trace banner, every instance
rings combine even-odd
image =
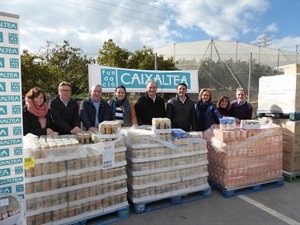
[[[143,70],[126,69],[120,68],[101,66],[97,64],[88,64],[89,84],[89,89],[94,85],[101,84],[103,92],[114,92],[116,87],[122,85],[126,87],[127,92],[146,92],[146,83],[150,80],[156,81],[158,84],[158,92],[171,93],[175,93],[178,83],[185,83],[187,86],[188,93],[198,93],[198,70],[186,71],[177,70],[171,71]]]

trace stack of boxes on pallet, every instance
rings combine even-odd
[[[259,117],[264,116],[273,116],[273,122],[281,126],[283,134],[283,169],[284,175],[300,175],[300,102],[300,64],[291,64],[284,66],[284,75],[281,75],[265,77],[260,78],[259,83],[258,107],[257,114]]]
[[[26,201],[27,211],[26,213],[28,225],[45,224],[72,224],[102,215],[128,206],[127,196],[126,153],[126,149],[124,139],[120,134],[107,139],[102,136],[86,133],[75,136],[65,136],[32,138],[25,142],[27,158],[26,174]],[[34,157],[34,164],[32,160]]]
[[[233,129],[229,130],[225,130],[221,123],[220,128],[214,128],[212,134],[206,138],[208,138],[208,165],[209,179],[211,183],[225,189],[235,189],[260,183],[264,183],[276,180],[277,179],[282,178],[281,169],[282,171],[282,137],[281,128],[278,126],[273,124],[257,126],[257,121],[245,121],[243,128],[235,128],[231,126]]]
[[[210,188],[207,181],[207,152],[206,141],[198,137],[191,138],[187,137],[187,133],[179,129],[175,129],[171,130],[169,126],[170,122],[167,118],[160,119],[154,119],[153,126],[151,130],[142,129],[124,130],[127,148],[128,197],[134,203],[141,203],[157,201],[161,199],[165,199],[174,196],[178,196],[203,190]]]
[[[283,172],[289,174],[300,174],[300,121],[292,121],[288,119],[274,119],[273,122],[281,126],[282,127],[283,147]]]

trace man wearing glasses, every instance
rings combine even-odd
[[[68,134],[75,134],[81,131],[80,127],[79,110],[78,104],[76,100],[70,97],[72,92],[71,85],[70,83],[64,81],[59,84],[58,89],[58,94],[54,99],[50,100],[49,104],[49,108],[52,110],[54,122],[55,122],[55,130],[58,131],[59,135]]]

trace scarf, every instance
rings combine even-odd
[[[116,98],[115,100],[116,104],[116,107],[119,107],[123,105],[125,101],[125,97],[122,99],[121,100]]]
[[[46,126],[46,117],[45,117],[48,111],[48,106],[47,104],[43,104],[40,106],[38,106],[35,104],[33,99],[30,99],[26,97],[25,99],[25,103],[27,106],[28,111],[33,114],[39,118],[39,121],[41,125],[41,128],[45,128]]]

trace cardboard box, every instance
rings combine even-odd
[[[284,75],[266,76],[259,78],[259,86],[258,103],[258,107],[257,111],[267,113],[291,113],[300,112],[300,98],[297,96],[300,96],[300,74],[294,74],[288,76]]]
[[[274,123],[281,126],[282,128],[282,132],[285,134],[289,135],[300,134],[300,121],[292,121],[288,119],[274,119],[273,122]]]
[[[284,151],[283,156],[283,170],[286,172],[300,172],[300,154],[294,155],[296,154],[292,154],[286,153]]]
[[[293,64],[289,64],[284,66],[284,74],[287,75],[298,73],[300,73],[300,64],[295,64],[295,63]]]

